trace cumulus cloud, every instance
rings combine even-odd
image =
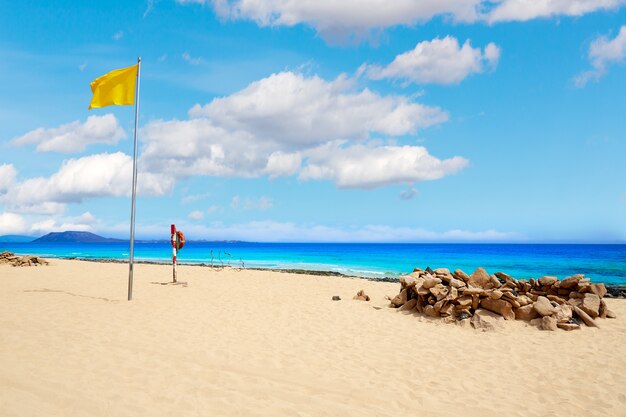
[[[437,159],[429,154],[426,148],[418,146],[371,146],[357,145],[346,147],[340,147],[332,144],[316,149],[310,153],[307,166],[300,172],[300,178],[304,180],[315,180],[326,179],[334,181],[341,188],[375,188],[394,183],[408,183],[442,178],[443,176],[453,174],[464,168],[469,162],[465,159],[457,156],[444,160]]]
[[[574,81],[577,87],[583,87],[591,80],[597,81],[607,73],[609,65],[615,63],[624,63],[626,56],[626,25],[621,27],[619,32],[613,40],[605,36],[600,36],[591,43],[589,48],[588,55],[589,60],[592,66],[592,70],[586,71],[575,77]]]
[[[486,20],[491,23],[506,21],[525,21],[538,18],[546,18],[563,15],[564,16],[582,16],[596,11],[617,9],[626,3],[626,0],[499,0],[495,5],[485,16]]]
[[[330,82],[316,76],[308,77],[292,72],[282,72],[252,83],[244,89],[229,96],[215,99],[204,106],[196,105],[189,110],[190,120],[153,121],[144,128],[141,135],[145,143],[140,164],[152,172],[165,172],[177,178],[199,175],[253,177],[267,175],[273,178],[297,174],[320,151],[312,151],[328,143],[363,141],[379,136],[390,137],[416,134],[419,129],[438,124],[448,120],[447,113],[436,107],[425,106],[402,96],[382,96],[367,89],[358,90],[342,76]]]
[[[0,203],[12,209],[18,209],[23,212],[46,214],[59,213],[63,211],[66,203],[80,202],[87,198],[110,196],[121,196],[130,195],[131,191],[132,167],[132,158],[125,154],[118,152],[91,155],[82,158],[65,160],[57,172],[49,177],[39,177],[26,180],[11,187],[7,193],[0,197]],[[138,193],[146,195],[162,195],[168,192],[173,185],[173,180],[163,175],[144,172],[140,172],[138,178]]]
[[[20,234],[28,232],[28,226],[26,220],[21,216],[17,214],[9,212],[0,213],[0,234]]]
[[[480,48],[472,48],[469,39],[461,46],[456,38],[449,36],[442,39],[436,38],[431,41],[423,41],[418,43],[414,49],[399,55],[388,65],[384,67],[376,66],[369,66],[366,71],[368,78],[376,80],[386,78],[399,79],[418,84],[434,83],[439,84],[457,84],[470,75],[483,72],[487,69],[495,69],[500,56],[500,49],[493,43],[488,44],[482,52]]]
[[[597,11],[616,9],[622,6],[626,0],[419,0],[396,0],[392,2],[384,0],[346,0],[340,1],[328,0],[306,1],[280,0],[176,0],[181,4],[204,4],[212,6],[216,14],[223,19],[240,20],[252,20],[262,27],[305,25],[313,27],[323,38],[333,41],[344,41],[351,38],[362,39],[372,32],[399,25],[410,26],[427,22],[434,18],[440,17],[462,22],[486,21],[492,23],[507,21],[522,21],[559,16],[580,16]]]
[[[0,194],[6,193],[13,184],[14,184],[17,173],[15,167],[11,164],[2,164],[0,167]]]
[[[53,128],[39,128],[29,132],[22,136],[12,139],[11,143],[18,146],[30,144],[36,144],[36,150],[40,152],[49,152],[53,151],[66,153],[81,152],[89,145],[94,144],[115,144],[121,139],[125,138],[126,134],[113,114],[108,114],[101,116],[89,116],[84,124],[76,121]]]

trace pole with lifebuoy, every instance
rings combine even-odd
[[[185,243],[185,238],[183,233],[179,230],[177,231],[175,226],[173,223],[171,226],[171,237],[172,251],[173,273],[173,283],[177,283],[177,252],[182,249]]]

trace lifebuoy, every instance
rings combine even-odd
[[[179,250],[183,248],[185,243],[185,238],[184,234],[180,231],[176,231],[176,249]]]

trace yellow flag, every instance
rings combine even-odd
[[[100,108],[112,105],[131,105],[135,103],[135,95],[136,79],[138,71],[138,64],[129,67],[115,70],[114,70],[94,80],[90,85],[93,94],[89,109],[96,108]]]

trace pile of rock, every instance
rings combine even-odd
[[[581,274],[571,276],[561,280],[551,276],[544,276],[538,279],[518,280],[502,272],[489,275],[483,268],[479,268],[470,275],[457,268],[452,274],[445,268],[423,270],[416,268],[413,273],[400,278],[401,287],[400,293],[391,300],[391,306],[403,310],[415,310],[427,316],[441,318],[447,322],[457,322],[486,330],[492,328],[494,320],[524,320],[544,330],[574,330],[580,328],[581,322],[588,326],[598,327],[595,318],[615,318],[615,314],[609,310],[602,297],[608,292],[604,284],[593,284]]]
[[[28,255],[24,256],[19,256],[7,251],[3,251],[5,252],[0,253],[0,264],[9,264],[13,266],[31,266],[48,265],[49,263],[45,260],[36,256],[32,256]]]

